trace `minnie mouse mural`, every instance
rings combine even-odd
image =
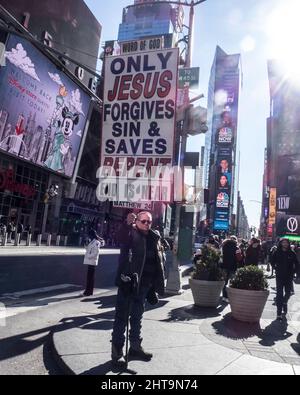
[[[53,170],[58,172],[67,173],[68,161],[71,161],[72,145],[70,139],[73,133],[74,127],[76,125],[79,123],[79,114],[71,112],[68,107],[64,107],[62,111],[62,115],[63,121],[57,121],[57,128],[55,133],[53,145],[50,154],[44,163],[47,167]]]

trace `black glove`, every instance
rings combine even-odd
[[[153,305],[153,306],[158,304],[159,302],[158,296],[153,287],[148,291],[148,293],[146,297],[147,302],[151,305]]]
[[[137,273],[133,273],[133,274],[126,275],[122,274],[121,277],[121,283],[120,288],[125,296],[132,296],[136,295],[138,287],[138,275]]]

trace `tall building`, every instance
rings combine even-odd
[[[216,50],[214,61],[211,70],[208,93],[208,132],[206,135],[204,171],[204,176],[205,186],[209,191],[208,214],[207,214],[211,232],[228,232],[233,230],[234,223],[232,214],[236,214],[236,204],[238,184],[238,167],[239,167],[237,155],[238,141],[238,109],[240,89],[240,54],[228,55],[218,46]]]
[[[246,213],[243,201],[241,197],[240,192],[238,192],[237,204],[236,229],[236,233],[238,237],[243,239],[248,240],[251,234],[247,216]]]
[[[12,181],[5,190],[0,190],[0,213],[4,221],[22,222],[24,226],[31,225],[34,234],[43,233],[65,234],[76,233],[79,241],[79,228],[85,230],[105,219],[101,203],[90,205],[89,201],[77,202],[73,200],[80,184],[89,185],[95,196],[97,185],[96,173],[99,166],[101,119],[101,99],[95,95],[97,87],[95,76],[101,36],[101,25],[89,9],[83,0],[48,1],[44,0],[0,0],[1,8],[0,23],[25,34],[0,34],[0,40],[6,44],[7,64],[0,71],[0,132],[5,141],[0,142],[0,172],[11,175]],[[11,55],[20,48],[25,51],[33,66],[30,70],[22,69]],[[45,208],[44,195],[51,185],[59,185],[59,195]],[[24,98],[20,95],[16,86],[7,84],[9,77],[28,89]],[[90,209],[88,220],[84,222],[81,207]],[[30,196],[24,196],[18,191],[35,190]],[[66,210],[71,200],[74,204],[71,214]],[[28,32],[36,39],[34,43],[26,39]],[[90,136],[98,136],[91,143]],[[68,230],[62,225],[68,222]],[[67,60],[64,55],[73,60]],[[45,139],[51,137],[50,141]]]
[[[119,27],[118,40],[120,42],[136,40],[151,37],[163,36],[169,34],[173,34],[181,28],[181,23],[183,23],[183,9],[181,6],[175,7],[171,4],[161,2],[157,0],[155,4],[149,4],[145,1],[135,0],[133,6],[130,6],[124,9],[123,14],[122,22]]]
[[[300,240],[300,115],[300,106],[299,102],[300,96],[300,89],[298,84],[286,75],[279,61],[272,60],[268,62],[268,69],[270,88],[270,115],[267,125],[267,144],[266,185],[267,195],[266,193],[265,211],[268,207],[268,217],[265,223],[269,237],[277,237],[286,236],[298,241]]]
[[[83,0],[52,0],[51,2],[43,0],[1,0],[0,4],[15,17],[18,22],[19,22],[42,42],[54,49],[87,66],[93,70],[96,70],[102,27]],[[92,88],[94,76],[85,70],[70,62],[65,62],[66,68],[80,79],[87,86]]]

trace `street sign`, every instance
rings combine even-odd
[[[121,53],[121,54],[125,54],[141,52],[147,52],[155,50],[159,50],[164,48],[164,37],[162,36],[163,37],[158,37],[147,39],[120,43]]]
[[[195,67],[193,68],[185,68],[179,69],[179,88],[182,89],[187,85],[192,89],[193,88],[198,88],[199,84],[200,67]]]

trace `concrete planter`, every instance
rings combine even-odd
[[[261,318],[269,295],[269,291],[253,291],[237,289],[229,287],[227,288],[229,301],[233,317],[239,321],[251,323],[255,323],[259,322]]]
[[[194,305],[202,307],[218,307],[220,300],[220,296],[225,283],[224,281],[204,281],[200,280],[190,279],[189,281],[193,296],[194,300]]]

